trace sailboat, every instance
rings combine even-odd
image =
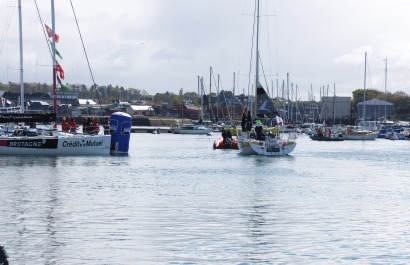
[[[182,106],[182,124],[177,124],[176,128],[174,128],[174,134],[194,134],[205,135],[209,135],[213,132],[211,127],[207,127],[201,124],[201,122],[194,124],[193,122],[187,123],[184,122],[184,103]],[[203,86],[201,86],[201,108],[200,112],[201,118],[200,116],[200,121],[203,121]],[[200,80],[198,76],[198,87],[200,86],[200,82],[202,82],[202,78]]]
[[[364,128],[366,125],[366,82],[367,60],[367,51],[365,54],[365,60],[364,81],[364,88],[363,109],[363,116],[358,126],[348,126],[346,130],[343,132],[343,136],[345,140],[375,140],[378,136],[378,132],[370,131],[372,130],[367,130]]]
[[[296,147],[295,137],[293,134],[289,134],[289,138],[286,140],[281,137],[279,133],[279,128],[273,127],[273,134],[271,126],[271,130],[264,130],[270,132],[263,137],[258,137],[258,133],[256,133],[256,137],[252,137],[253,133],[242,132],[242,136],[238,138],[238,146],[241,154],[248,155],[257,154],[267,156],[280,156],[289,155]],[[277,125],[282,119],[277,114],[277,112],[271,100],[263,87],[259,81],[259,61],[260,57],[259,44],[259,33],[260,11],[260,0],[257,0],[256,5],[257,5],[256,20],[256,36],[255,55],[256,59],[255,68],[255,95],[254,112],[257,118],[263,117],[267,115],[271,116],[275,115],[271,122]],[[257,121],[254,127],[257,132],[262,125],[261,120],[257,120]]]
[[[54,122],[54,130],[49,130],[23,127],[16,129],[13,133],[0,137],[0,155],[49,155],[53,156],[66,155],[109,155],[111,147],[112,140],[112,135],[90,135],[61,132],[57,131],[56,117],[57,115],[56,89],[56,67],[55,30],[54,7],[54,0],[51,1],[52,17],[52,45],[54,106],[53,113],[37,114],[24,113],[24,96],[23,75],[22,28],[21,5],[21,0],[18,1],[19,15],[20,53],[20,81],[22,85],[21,94],[21,109],[23,113],[9,113],[0,115],[0,122],[31,122]],[[132,127],[129,121],[122,126],[113,126],[111,134],[115,133],[116,127],[121,127],[126,131]],[[118,120],[113,120],[112,124],[118,125]]]

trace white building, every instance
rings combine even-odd
[[[139,115],[150,116],[154,114],[154,109],[151,107],[153,106],[141,105],[128,105],[126,109],[126,111],[130,116]]]

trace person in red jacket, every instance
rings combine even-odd
[[[96,135],[98,135],[100,130],[100,122],[98,118],[95,118],[93,123],[92,126],[92,133]]]
[[[63,117],[62,121],[62,125],[61,125],[63,133],[64,132],[68,132],[69,130],[69,125],[67,121],[66,117]]]
[[[77,129],[77,125],[75,119],[73,118],[71,118],[70,125],[70,132],[71,132],[75,133]]]

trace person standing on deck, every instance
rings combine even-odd
[[[110,128],[109,117],[106,117],[103,123],[104,133],[104,135],[109,135],[110,133]]]
[[[91,128],[92,128],[92,134],[98,135],[100,130],[100,123],[98,118],[95,118],[93,124]]]
[[[66,117],[63,117],[61,127],[62,127],[62,131],[64,132],[68,132],[69,130],[69,125],[67,121]]]
[[[71,118],[70,125],[70,132],[75,133],[77,129],[77,126],[76,122],[74,118]]]
[[[247,131],[251,131],[253,122],[250,110],[248,110],[247,121],[246,129]]]
[[[246,132],[247,131],[246,128],[247,122],[246,107],[242,115],[241,122],[242,132]]]

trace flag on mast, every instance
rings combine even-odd
[[[64,85],[59,77],[57,75],[57,79],[60,86],[62,92],[68,92],[70,91],[70,87],[66,85]]]
[[[59,72],[60,78],[64,80],[64,71],[60,64],[57,62],[56,70]]]
[[[51,38],[52,38],[53,34],[52,33],[52,29],[45,24],[44,23],[47,33],[48,37]],[[59,34],[58,36],[55,32],[55,42],[58,43],[59,39]]]

